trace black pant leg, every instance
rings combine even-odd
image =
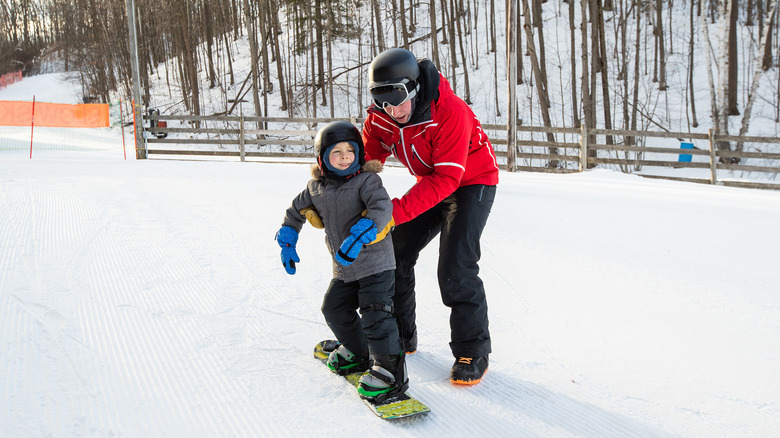
[[[395,285],[393,269],[380,273],[362,278],[358,282],[360,286],[358,295],[360,308],[362,328],[366,337],[370,355],[399,355],[402,349],[399,334],[399,328],[393,310],[393,299]]]
[[[411,221],[396,226],[391,234],[393,241],[396,261],[394,307],[399,318],[400,334],[403,338],[409,339],[416,332],[415,267],[420,252],[439,232],[441,228],[441,214],[437,207],[433,207]]]
[[[451,328],[451,349],[455,357],[474,357],[486,355],[491,352],[490,336],[488,326],[487,301],[482,281],[479,277],[479,269],[478,262],[481,256],[480,239],[495,197],[496,186],[473,185],[462,187],[442,202],[444,221],[442,225],[439,254],[438,277],[443,303],[451,308],[450,324]]]
[[[359,306],[358,294],[359,288],[358,282],[346,283],[340,280],[333,279],[330,283],[324,297],[321,310],[329,327],[338,340],[353,353],[359,355],[364,355],[369,353],[367,342],[357,310]]]

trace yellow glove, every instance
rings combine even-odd
[[[388,223],[382,230],[377,233],[376,239],[375,239],[366,245],[371,245],[376,243],[384,239],[388,233],[393,229],[395,225],[394,218],[391,217],[391,219]],[[362,211],[362,216],[365,217],[367,216],[367,210]]]
[[[323,229],[324,227],[322,220],[317,211],[314,207],[307,207],[307,208],[300,210],[300,214],[306,217],[307,221],[314,227],[318,229]]]

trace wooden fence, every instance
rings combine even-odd
[[[780,183],[773,182],[780,173],[780,137],[719,136],[714,133],[691,133],[613,130],[580,128],[556,128],[518,125],[514,164],[507,150],[507,129],[506,125],[482,124],[483,128],[494,146],[500,164],[503,169],[542,172],[571,173],[593,168],[606,167],[647,177],[732,186],[780,190]],[[313,158],[313,139],[320,125],[335,120],[330,118],[280,118],[264,117],[144,115],[148,157],[234,157],[244,161],[248,158],[255,160],[288,158],[297,160]],[[336,118],[359,125],[364,121],[359,118]],[[680,169],[690,169],[682,176],[673,175]],[[737,144],[736,150],[730,150],[729,144]],[[653,174],[647,169],[655,169],[657,174]],[[172,122],[177,122],[178,127],[172,127]]]

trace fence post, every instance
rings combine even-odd
[[[712,185],[717,184],[717,180],[716,171],[717,165],[715,149],[714,132],[713,128],[708,130],[709,141],[710,163],[711,176],[710,180]]]
[[[580,143],[581,147],[580,152],[580,171],[582,172],[586,170],[587,168],[588,140],[588,132],[587,125],[583,124],[581,128],[581,139]]]
[[[244,128],[244,118],[241,114],[239,122],[240,126],[239,127],[239,143],[240,161],[245,163],[245,151]]]

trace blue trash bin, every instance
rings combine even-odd
[[[688,154],[680,154],[678,160],[678,162],[691,162],[692,160],[692,155]],[[683,149],[694,149],[694,145],[693,143],[685,142],[681,142],[680,144],[680,148]]]

